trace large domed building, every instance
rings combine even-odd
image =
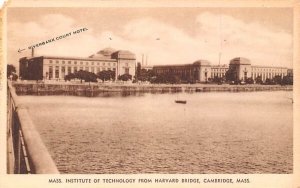
[[[211,65],[209,61],[205,60],[198,60],[190,64],[163,65],[159,65],[153,66],[153,70],[157,75],[164,74],[172,74],[177,76],[183,81],[192,83],[212,81],[211,80],[225,79],[226,73],[230,75],[236,82],[247,81],[247,79],[251,79],[255,80],[259,78],[264,82],[268,79],[272,79],[277,76],[283,77],[288,75],[288,69],[290,73],[292,71],[285,67],[261,66],[251,65],[251,61],[247,58],[241,57],[237,57],[230,60],[229,64],[221,65]]]
[[[136,57],[132,52],[125,50],[116,50],[112,48],[105,48],[92,55],[86,58],[76,57],[48,56],[29,57],[24,57],[19,60],[20,66],[20,76],[22,79],[33,80],[63,80],[66,75],[82,70],[92,72],[96,74],[101,71],[108,70],[115,71],[115,79],[117,79],[119,75],[128,74],[134,76],[135,74]]]

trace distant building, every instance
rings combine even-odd
[[[181,80],[191,82],[203,82],[208,81],[208,80],[211,76],[211,67],[210,63],[206,60],[199,60],[191,64],[171,65],[159,65],[153,66],[153,70],[155,74],[159,75],[160,74],[165,74],[169,73],[177,76],[181,78]]]
[[[153,66],[149,65],[141,65],[141,69],[144,69],[148,71],[148,70],[152,70],[153,68]]]
[[[170,73],[179,76],[182,80],[192,82],[205,82],[217,77],[221,78],[225,77],[227,71],[230,70],[230,74],[237,80],[245,81],[247,78],[251,78],[255,80],[257,77],[261,77],[262,81],[264,81],[267,79],[271,79],[277,76],[281,76],[282,79],[283,76],[292,75],[292,70],[285,67],[260,66],[252,65],[249,59],[241,57],[237,57],[230,61],[229,65],[212,65],[206,60],[199,60],[191,64],[173,65],[161,65],[153,66],[153,70],[157,75],[162,74]]]
[[[240,57],[236,57],[238,58],[235,58],[230,61],[229,68],[233,70],[234,73],[237,80],[241,80],[245,81],[247,78],[251,78],[256,79],[257,77],[261,77],[262,81],[265,81],[267,79],[271,79],[275,77],[275,76],[279,76],[282,78],[288,75],[288,68],[286,67],[281,67],[263,66],[251,65],[250,60],[245,58]]]
[[[135,69],[136,59],[135,54],[131,53],[130,51],[120,50],[117,51],[111,48],[106,48],[92,55],[87,58],[71,57],[53,56],[25,57],[19,60],[20,66],[20,75],[21,79],[30,80],[63,80],[65,76],[71,73],[74,73],[80,70],[83,70],[97,74],[99,72],[105,70],[110,70],[115,71],[117,77],[124,74],[129,74],[133,76],[135,75]]]

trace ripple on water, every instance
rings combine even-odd
[[[29,112],[51,154],[62,173],[198,173],[292,173],[293,169],[292,120],[292,105],[288,99],[293,92],[254,92],[252,93],[208,93],[178,94],[180,98],[188,99],[187,105],[179,105],[173,102],[177,95],[169,94],[151,94],[140,96],[93,98],[62,96],[24,96],[20,97],[29,108]]]

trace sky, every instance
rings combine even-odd
[[[213,64],[228,64],[230,60],[236,57],[244,57],[249,59],[253,65],[262,65],[292,67],[293,47],[293,12],[291,8],[211,8],[192,7],[188,8],[9,8],[8,13],[8,63],[18,67],[18,59],[25,56],[30,56],[31,52],[28,47],[35,44],[73,31],[82,28],[87,28],[88,30],[42,46],[35,48],[35,55],[88,57],[104,48],[109,47],[119,50],[128,50],[136,54],[137,61],[141,62],[143,54],[148,57],[148,65],[169,64],[183,64],[192,63],[197,60],[202,59],[208,60]],[[25,49],[19,54],[18,49]]]

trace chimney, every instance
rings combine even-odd
[[[30,49],[32,50],[31,53],[31,57],[34,57],[34,48]]]

